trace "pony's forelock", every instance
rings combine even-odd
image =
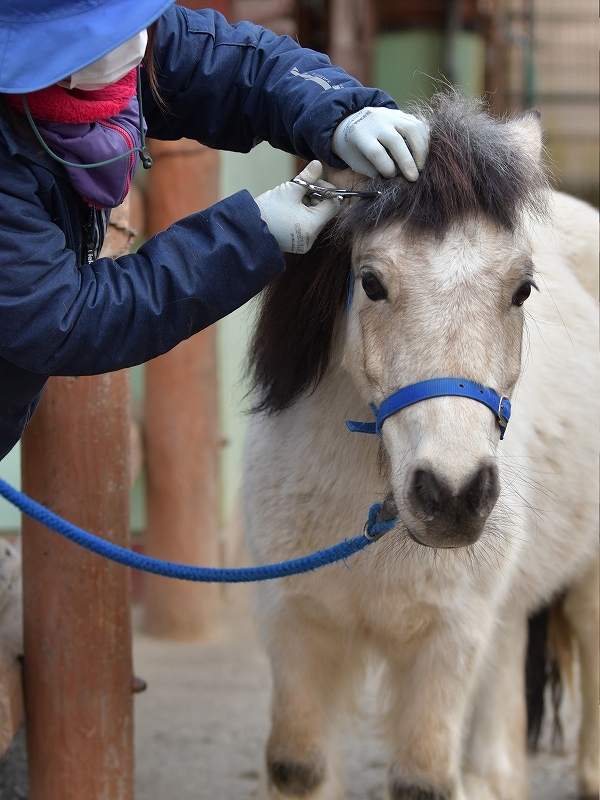
[[[543,166],[517,138],[514,128],[489,116],[481,100],[464,98],[452,92],[435,95],[429,106],[422,106],[414,111],[430,126],[430,146],[427,160],[417,182],[409,182],[401,175],[389,180],[380,176],[371,180],[367,188],[382,191],[376,200],[355,203],[337,219],[336,236],[343,241],[357,235],[361,236],[389,222],[402,222],[403,231],[408,237],[428,232],[441,238],[451,225],[470,216],[483,215],[502,228],[515,231],[525,213],[540,215],[545,214],[548,184]]]

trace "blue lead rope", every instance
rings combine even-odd
[[[378,513],[383,507],[383,503],[376,503],[370,509],[369,518],[362,535],[304,557],[274,564],[247,568],[225,569],[191,566],[152,558],[138,554],[87,532],[64,520],[38,503],[0,479],[0,495],[33,519],[73,542],[112,561],[147,572],[178,579],[203,582],[233,583],[261,581],[305,573],[347,558],[362,550],[385,533],[393,528],[397,520],[378,520]]]

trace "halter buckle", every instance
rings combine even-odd
[[[506,428],[508,422],[507,418],[503,412],[503,405],[504,401],[509,401],[509,398],[503,395],[500,397],[498,409],[497,414],[499,421],[503,423]]]

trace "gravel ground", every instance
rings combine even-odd
[[[254,800],[258,797],[263,748],[267,737],[270,678],[267,657],[258,642],[252,620],[247,610],[249,593],[246,587],[229,587],[229,601],[223,610],[220,632],[216,638],[205,643],[185,644],[160,641],[135,632],[134,655],[136,673],[148,682],[148,691],[136,696],[136,800]],[[374,681],[370,682],[359,714],[346,729],[343,739],[347,765],[348,800],[384,800],[385,754],[376,732],[374,712]],[[566,692],[565,754],[553,754],[548,744],[549,735],[546,730],[540,752],[531,758],[531,800],[575,800],[575,768],[576,714]]]

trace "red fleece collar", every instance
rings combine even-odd
[[[78,89],[68,90],[56,84],[41,90],[26,94],[27,103],[33,117],[44,121],[76,124],[93,122],[113,117],[126,108],[136,91],[137,74],[135,68],[118,81],[102,89],[90,91],[85,91]],[[24,114],[24,109],[19,95],[5,95],[10,105],[18,111]]]

